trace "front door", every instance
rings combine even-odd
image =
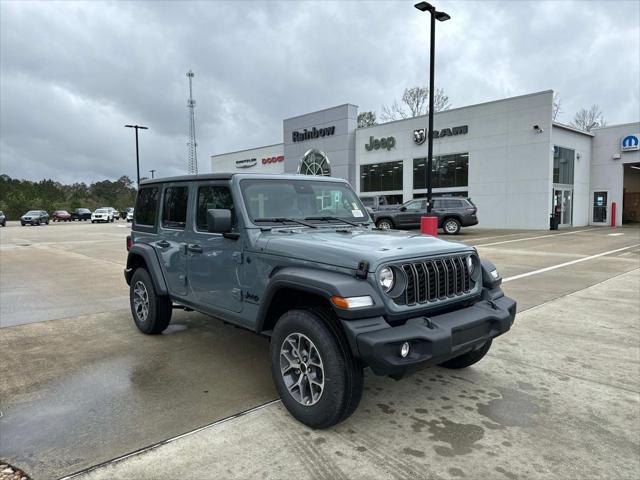
[[[608,203],[608,191],[597,191],[593,193],[593,223],[607,223]]]
[[[205,305],[215,310],[241,311],[243,295],[240,285],[243,265],[242,246],[242,239],[225,238],[221,233],[207,233],[207,209],[230,209],[234,218],[234,229],[237,229],[237,219],[235,215],[232,196],[227,182],[204,182],[196,185],[195,197],[193,202],[195,215],[194,224],[194,230],[189,239],[187,260],[188,264],[189,282],[194,303]]]
[[[554,188],[554,214],[558,215],[559,219],[559,225],[568,226],[572,225],[572,207],[573,189]]]
[[[180,297],[186,296],[187,292],[186,237],[185,232],[189,199],[189,186],[182,184],[169,184],[164,189],[162,196],[162,205],[159,240],[155,241],[154,245],[159,256],[169,291],[173,295]]]
[[[421,199],[416,199],[404,205],[405,210],[400,211],[397,215],[397,226],[400,228],[414,228],[420,226],[420,218],[427,214],[426,201]]]

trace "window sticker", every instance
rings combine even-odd
[[[360,218],[364,216],[361,210],[357,209],[355,209],[350,212],[352,212],[352,216],[356,218]]]

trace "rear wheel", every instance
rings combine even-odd
[[[156,294],[150,275],[144,268],[137,268],[131,278],[130,289],[130,305],[133,318],[136,325],[140,331],[146,334],[158,334],[165,330],[170,323],[172,312],[172,304],[169,298],[165,296],[160,296]]]
[[[480,361],[488,352],[492,344],[492,340],[488,340],[485,344],[475,350],[473,350],[462,355],[449,360],[440,364],[443,367],[453,369],[460,369],[468,367]]]
[[[386,230],[393,229],[393,224],[391,220],[387,219],[382,219],[377,222],[376,223],[377,228],[381,229],[382,230]]]
[[[461,228],[461,226],[460,221],[454,218],[448,218],[444,220],[443,225],[443,229],[444,233],[454,235],[459,233]]]
[[[363,386],[363,373],[361,365],[352,355],[348,345],[341,336],[330,314],[319,309],[290,310],[281,317],[274,328],[270,346],[271,369],[274,382],[284,405],[297,420],[312,428],[327,428],[344,420],[354,412],[361,399]]]

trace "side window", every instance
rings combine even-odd
[[[434,199],[432,200],[433,204],[433,208],[435,209],[439,209],[443,208],[441,200]]]
[[[162,227],[176,229],[184,229],[186,224],[187,209],[188,203],[188,187],[184,187],[167,187],[164,192],[162,214]]]
[[[207,232],[207,210],[212,209],[228,209],[232,211],[232,221],[235,226],[235,216],[232,197],[230,189],[225,186],[218,186],[211,185],[207,186],[202,186],[198,188],[197,214],[196,217],[196,230]]]
[[[135,209],[135,216],[134,223],[138,225],[154,226],[156,221],[158,198],[158,187],[149,187],[147,188],[143,188],[139,190]]]
[[[407,210],[416,211],[416,210],[420,210],[422,206],[422,202],[420,201],[412,201],[414,202],[410,202],[407,206]]]

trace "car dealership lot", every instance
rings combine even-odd
[[[481,474],[498,478],[534,477],[631,478],[638,473],[638,433],[640,384],[638,380],[640,228],[585,228],[568,231],[492,231],[470,228],[454,239],[477,245],[481,256],[492,259],[505,278],[504,291],[518,300],[520,313],[511,332],[496,341],[486,360],[464,371],[428,369],[400,382],[367,374],[364,400],[354,416],[336,428],[316,433],[294,422],[277,402],[129,459],[89,473],[97,478],[206,476],[229,477],[314,473],[317,478],[395,477],[472,478]],[[269,371],[267,340],[193,312],[176,311],[166,334],[146,338],[134,328],[128,308],[128,290],[122,274],[128,225],[122,221],[110,224],[66,223],[24,228],[11,221],[0,232],[0,410],[0,457],[38,478],[61,477],[265,404],[276,398]]]

